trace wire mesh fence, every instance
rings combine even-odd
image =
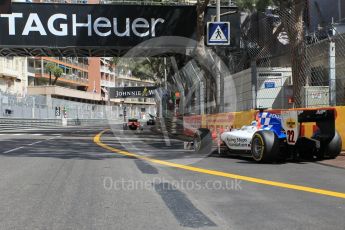
[[[306,5],[297,5],[283,10],[272,10],[265,13],[253,13],[245,15],[241,29],[241,43],[240,52],[232,54],[234,79],[243,76],[237,87],[238,91],[238,109],[243,110],[259,107],[279,109],[281,108],[338,106],[345,105],[345,25],[337,22],[321,22],[319,18],[315,18],[311,15],[307,18],[299,19],[305,15]],[[321,23],[316,28],[317,22]]]

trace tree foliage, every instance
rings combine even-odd
[[[121,59],[121,57],[112,57],[109,62],[109,69],[111,72],[114,71],[114,68],[118,63]]]
[[[63,69],[57,66],[55,66],[52,71],[53,74],[55,78],[53,84],[51,85],[55,85],[57,81],[61,76],[63,73]]]
[[[142,58],[138,63],[137,61],[135,65],[132,72],[133,75],[143,80],[151,80],[155,81],[158,85],[162,83],[166,73],[167,77],[171,72],[171,64],[168,58],[166,58],[166,62],[165,62],[163,57],[151,57],[149,58]]]
[[[252,11],[256,10],[260,12],[262,12],[266,10],[268,6],[278,7],[279,8],[286,7],[290,8],[291,7],[295,4],[299,4],[303,2],[305,0],[237,0],[237,4],[240,9],[243,10],[247,10]]]
[[[241,10],[245,10],[254,11],[254,10],[263,11],[267,8],[266,7],[273,4],[273,1],[271,0],[238,0],[237,3],[237,4]]]
[[[52,83],[52,77],[51,79],[52,73],[56,65],[54,63],[50,62],[49,62],[45,65],[45,69],[49,72],[49,85],[53,84]]]

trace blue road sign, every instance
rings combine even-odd
[[[275,88],[275,82],[266,82],[264,83],[265,89]]]
[[[230,45],[230,23],[228,22],[208,22],[207,25],[207,45]]]

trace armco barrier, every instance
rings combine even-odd
[[[40,128],[45,128],[62,127],[62,123],[61,119],[32,119],[12,118],[0,118],[0,131],[10,130],[17,129]],[[68,119],[68,121],[67,125],[70,126],[85,126],[100,125],[115,124],[120,123],[116,120],[98,119]]]
[[[100,125],[117,124],[122,124],[123,122],[122,120],[118,119],[112,119],[114,120],[106,119],[68,119],[68,121],[67,125],[70,126],[87,126]]]
[[[62,126],[62,124],[61,119],[31,119],[13,118],[0,118],[0,130],[19,129],[36,128],[40,127],[44,128],[49,127],[55,127]]]

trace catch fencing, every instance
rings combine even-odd
[[[248,13],[244,18],[241,29],[241,38],[240,49],[235,52],[231,52],[228,63],[235,80],[241,76],[240,82],[236,85],[238,110],[246,110],[261,107],[265,108],[284,109],[296,107],[316,107],[339,106],[345,106],[345,24],[340,22],[326,23],[312,14],[303,20],[302,30],[301,34],[296,33],[296,17],[301,9],[306,9],[305,5],[292,7],[288,10],[278,11],[273,10],[265,13]],[[225,80],[225,95],[226,91],[226,78]]]

